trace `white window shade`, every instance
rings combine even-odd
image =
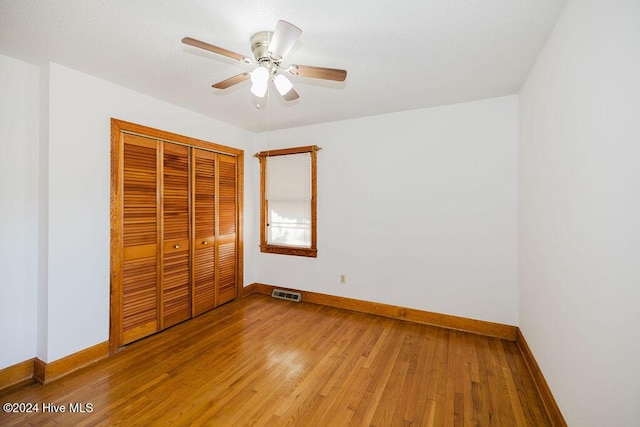
[[[269,157],[267,163],[267,192],[266,196],[268,200],[311,200],[311,162],[309,153],[286,155]]]
[[[311,247],[311,157],[309,153],[295,154],[269,157],[266,166],[266,197],[268,204],[268,228],[267,243],[275,245],[306,247]]]

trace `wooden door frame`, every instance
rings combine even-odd
[[[236,186],[237,210],[236,214],[237,250],[236,292],[238,298],[243,297],[243,245],[244,189],[244,151],[239,149],[189,137],[141,125],[117,119],[111,118],[111,157],[110,222],[111,226],[110,249],[110,319],[109,346],[110,354],[116,353],[122,345],[122,300],[123,238],[123,194],[122,189],[124,170],[124,163],[122,135],[127,133],[167,142],[175,143],[237,157],[236,170],[237,175]]]

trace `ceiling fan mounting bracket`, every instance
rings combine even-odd
[[[270,31],[262,31],[254,34],[250,39],[251,43],[251,49],[254,55],[256,62],[261,63],[267,61],[271,62],[273,60],[269,54],[268,49],[271,39],[274,33]]]

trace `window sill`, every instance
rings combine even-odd
[[[266,253],[271,253],[275,254],[288,255],[310,257],[317,258],[317,249],[313,248],[303,248],[286,246],[266,245],[260,245],[261,252]]]

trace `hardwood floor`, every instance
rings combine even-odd
[[[351,425],[404,426],[474,425],[483,426],[550,425],[534,385],[514,342],[317,305],[276,300],[262,295],[251,295],[128,346],[112,357],[46,385],[33,384],[0,395],[0,402],[38,403],[40,412],[29,414],[0,413],[0,425],[214,425],[219,426],[270,425],[331,426]],[[70,404],[83,404],[84,413],[70,413]],[[50,412],[62,404],[66,412]],[[43,413],[43,404],[50,404]]]

